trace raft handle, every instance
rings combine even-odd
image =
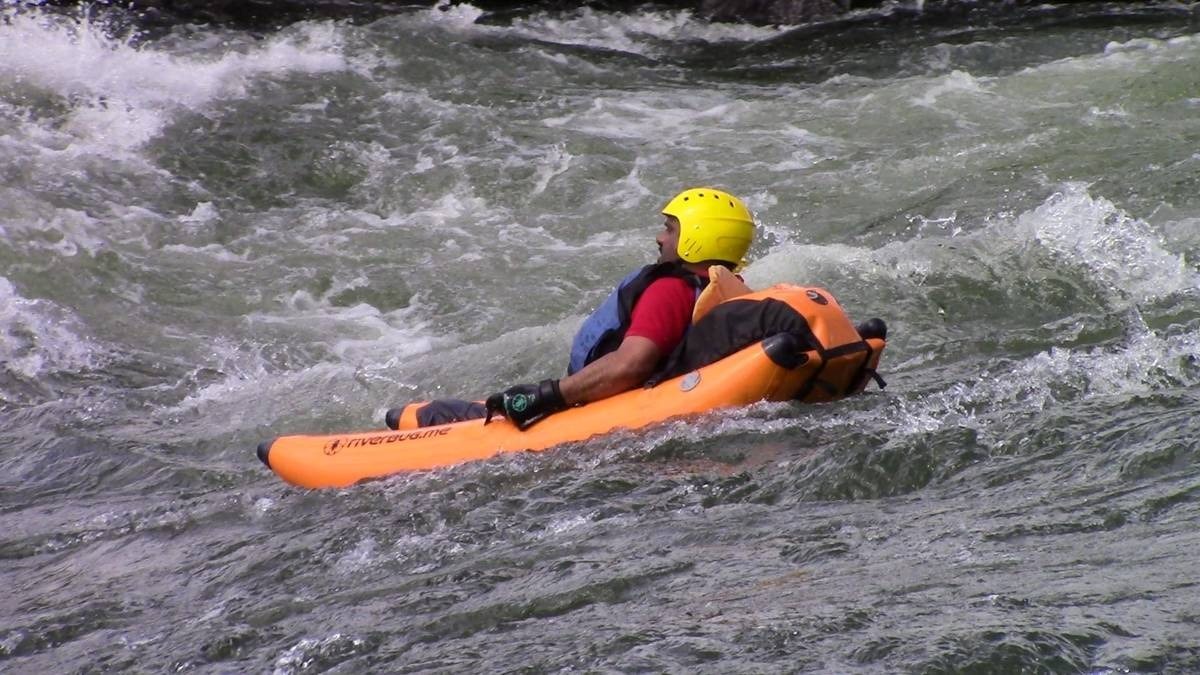
[[[809,357],[800,338],[793,333],[785,332],[770,336],[762,341],[762,347],[767,356],[778,366],[789,369],[794,369],[808,362]]]

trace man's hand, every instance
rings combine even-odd
[[[484,424],[490,422],[493,415],[498,413],[508,418],[522,431],[544,418],[568,407],[560,391],[557,380],[547,379],[536,385],[530,384],[517,385],[487,397],[485,404],[487,413]]]

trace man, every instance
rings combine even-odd
[[[488,397],[485,404],[447,400],[431,402],[417,412],[421,427],[501,414],[523,429],[556,412],[627,391],[645,383],[682,341],[689,327],[696,298],[707,282],[708,267],[719,264],[734,270],[742,265],[754,235],[754,219],[742,201],[727,192],[710,188],[693,188],[680,193],[663,208],[663,229],[656,237],[659,253],[658,261],[629,274],[582,326],[573,343],[567,377],[513,386]]]

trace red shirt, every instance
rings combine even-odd
[[[652,340],[660,350],[661,358],[669,355],[682,340],[690,324],[696,298],[696,289],[684,279],[676,277],[663,277],[652,282],[641,295],[632,310],[630,324],[624,337],[637,336]]]

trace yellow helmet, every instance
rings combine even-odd
[[[692,188],[679,193],[662,210],[663,215],[676,217],[681,225],[678,243],[678,255],[686,262],[697,263],[710,260],[726,261],[740,266],[751,244],[755,227],[751,213],[741,200],[727,192],[710,188]]]

